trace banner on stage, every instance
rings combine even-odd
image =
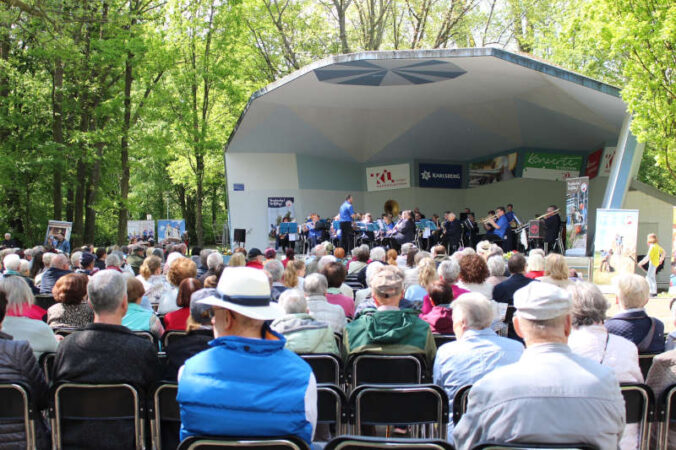
[[[482,185],[504,181],[515,178],[518,153],[514,152],[509,154],[478,162],[469,164],[469,187],[476,187]]]
[[[526,154],[522,176],[524,178],[551,180],[561,180],[579,176],[583,161],[583,157],[578,155],[574,155],[550,153],[530,152]]]
[[[184,218],[179,220],[158,220],[158,231],[157,233],[159,241],[169,240],[180,241],[182,237],[185,232],[185,222]]]
[[[72,226],[72,222],[62,221],[49,220],[48,222],[45,240],[44,243],[46,245],[49,243],[53,243],[57,234],[63,234],[65,241],[69,241],[71,237]]]
[[[134,238],[145,241],[152,238],[153,240],[155,236],[155,222],[152,220],[131,220],[127,222],[127,227],[128,241]]]
[[[428,164],[420,163],[418,166],[418,183],[419,187],[428,188],[439,188],[460,189],[462,186],[462,165],[438,164]]]
[[[279,225],[284,219],[288,219],[289,222],[295,222],[294,197],[268,197],[268,237],[270,241],[275,241]]]
[[[391,165],[372,167],[366,168],[367,191],[379,191],[406,188],[410,187],[410,164],[397,164]]]
[[[639,214],[639,210],[609,209],[597,209],[594,248],[594,283],[598,285],[610,285],[614,276],[625,273],[634,273],[636,264],[637,239]]]
[[[566,256],[585,256],[587,247],[588,225],[589,180],[589,177],[581,177],[577,178],[568,178],[567,183],[566,206]]]

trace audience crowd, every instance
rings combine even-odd
[[[289,248],[282,256],[273,249],[235,248],[229,258],[212,249],[187,248],[184,244],[161,246],[143,243],[120,248],[77,247],[70,255],[38,247],[29,249],[9,248],[0,251],[0,381],[20,381],[30,386],[35,409],[46,410],[50,393],[39,360],[43,353],[55,353],[50,383],[129,384],[146,391],[161,380],[177,381],[182,438],[198,435],[229,436],[267,436],[294,435],[309,443],[331,432],[317,426],[317,383],[314,373],[298,354],[333,354],[344,361],[363,353],[417,356],[451,401],[463,386],[471,385],[466,412],[458,423],[448,425],[447,437],[458,449],[470,449],[481,441],[532,443],[582,443],[605,449],[639,449],[640,432],[636,424],[627,424],[620,383],[647,383],[658,397],[676,381],[675,335],[664,336],[664,323],[645,312],[651,289],[643,277],[626,273],[615,278],[619,313],[608,318],[609,301],[594,284],[570,276],[564,256],[533,250],[526,256],[518,253],[507,255],[496,245],[483,240],[475,249],[465,248],[450,254],[440,245],[427,252],[405,243],[399,251],[361,246],[348,253],[325,243],[314,246],[308,255],[297,255]],[[61,437],[65,448],[133,448],[135,436],[127,423],[110,422],[70,427]],[[1,422],[0,448],[14,448],[26,439],[21,423]],[[37,448],[50,448],[49,422],[38,413],[35,436]],[[641,353],[658,353],[645,380],[638,363]],[[435,335],[453,336],[437,349]],[[406,434],[410,428],[400,424],[394,430]],[[676,301],[670,305],[676,322]]]

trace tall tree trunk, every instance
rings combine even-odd
[[[9,103],[8,105],[10,89],[9,80],[6,71],[0,71],[0,115],[7,118],[9,110]],[[9,60],[9,55],[11,47],[10,28],[10,24],[6,22],[2,22],[0,25],[0,59],[6,62]],[[10,133],[9,127],[2,126],[0,129],[0,143],[4,142]],[[3,5],[0,9],[4,12],[7,8]]]
[[[83,233],[83,220],[84,202],[86,178],[86,166],[83,159],[85,158],[84,151],[77,163],[75,199],[71,244],[75,247],[82,245]]]
[[[101,167],[101,163],[103,156],[104,142],[100,142],[96,144],[96,158],[92,166],[92,167],[86,194],[85,222],[84,235],[84,243],[93,243],[95,237],[96,215],[95,207],[100,179]]]
[[[62,184],[63,160],[62,156],[64,140],[63,137],[63,72],[64,72],[62,60],[57,57],[55,61],[52,88],[52,110],[53,108],[52,137],[54,142],[57,147],[58,152],[54,159],[53,178],[52,200],[53,204],[53,218],[56,220],[61,220],[63,203],[62,196]]]
[[[74,201],[75,193],[73,189],[72,184],[68,184],[66,196],[66,220],[72,223],[73,219],[73,213]]]

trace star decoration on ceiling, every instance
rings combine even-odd
[[[363,60],[335,64],[322,68],[314,70],[317,79],[321,82],[343,85],[375,86],[388,86],[428,84],[457,78],[467,72],[451,62],[436,59],[424,60],[426,61],[412,63],[408,60],[367,61]]]

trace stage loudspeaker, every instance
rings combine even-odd
[[[246,239],[246,230],[244,229],[235,229],[234,232],[234,241],[242,244],[245,243]]]
[[[545,235],[544,230],[544,220],[530,220],[528,227],[528,239],[544,239]]]

